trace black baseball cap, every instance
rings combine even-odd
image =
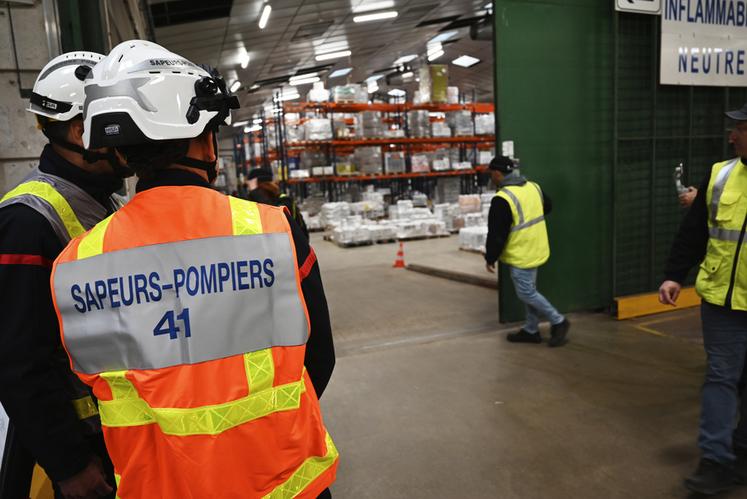
[[[271,182],[273,179],[273,175],[272,170],[264,168],[256,168],[251,170],[248,174],[247,179],[249,180],[256,179],[260,182]]]
[[[747,121],[747,102],[743,107],[737,110],[729,111],[725,113],[728,118],[738,121]]]
[[[505,174],[511,173],[516,169],[516,165],[512,159],[508,157],[499,155],[492,159],[489,165],[489,169],[501,172]]]

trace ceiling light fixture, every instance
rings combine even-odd
[[[429,43],[426,48],[427,52],[427,56],[430,56],[434,54],[439,52],[443,52],[443,49],[441,43],[437,42],[433,43]]]
[[[261,124],[263,122],[262,118],[255,118],[253,121],[254,124]]]
[[[256,90],[260,88],[260,85],[258,84],[253,84],[250,88],[250,90]]]
[[[439,49],[438,51],[431,53],[427,56],[427,58],[429,62],[437,59],[446,54],[445,53],[442,49]]]
[[[266,26],[268,22],[272,8],[270,4],[265,4],[265,5],[262,11],[259,21],[259,28],[263,30]]]
[[[367,84],[370,84],[384,77],[384,75],[380,74],[378,75],[373,75],[369,77],[365,80]]]
[[[353,68],[344,68],[342,69],[336,70],[329,75],[329,79],[334,78],[345,76],[351,72]]]
[[[365,2],[353,8],[353,13],[359,13],[377,10],[381,10],[390,8],[394,7],[395,3],[393,0],[382,0],[384,1],[369,2]]]
[[[436,36],[428,42],[430,44],[441,43],[450,39],[457,35],[459,33],[456,31],[448,31],[450,32],[445,32],[440,34]]]
[[[241,55],[240,65],[242,69],[246,69],[248,66],[250,62],[250,56],[248,52],[244,51],[242,57]]]
[[[407,63],[417,58],[417,55],[413,54],[412,55],[408,55],[399,57],[398,59],[394,61],[393,66],[399,66],[399,65]]]
[[[239,127],[247,125],[250,122],[247,120],[243,121],[234,122],[232,125],[234,127]]]
[[[232,93],[239,89],[241,87],[241,83],[238,79],[231,84],[230,91]]]
[[[377,85],[376,81],[372,81],[367,83],[367,89],[368,93],[374,93],[379,90],[378,83]]]
[[[300,79],[293,80],[292,78],[289,82],[290,85],[293,86],[305,85],[314,83],[320,81],[320,79],[318,76],[314,76],[310,78]]]
[[[402,74],[402,78],[405,79],[406,79],[410,78],[414,76],[414,74],[412,71],[408,71],[408,72]]]
[[[398,89],[392,89],[388,91],[388,95],[395,97],[403,97],[407,94],[404,90]]]
[[[356,23],[360,23],[381,20],[395,18],[399,15],[397,11],[385,11],[372,14],[367,14],[359,16],[354,16],[353,21]]]
[[[480,62],[480,59],[476,58],[467,55],[463,55],[452,61],[452,64],[463,67],[468,68]]]
[[[344,50],[348,50],[349,48],[348,41],[341,41],[326,43],[317,45],[314,49],[316,55],[332,52],[338,52]]]
[[[262,127],[257,125],[255,125],[251,127],[245,127],[244,129],[244,133],[249,133],[258,131],[262,129]]]
[[[335,52],[329,53],[316,55],[315,59],[318,61],[321,61],[334,59],[351,56],[353,54],[349,49],[344,51]]]
[[[308,73],[291,76],[290,81],[307,79],[312,78],[316,76],[318,76],[318,72],[312,72]]]

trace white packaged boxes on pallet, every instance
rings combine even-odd
[[[346,202],[338,202],[334,203],[326,203],[322,205],[320,216],[320,220],[323,227],[328,227],[341,224],[344,219],[350,215],[350,205]]]
[[[304,126],[305,128],[305,139],[311,141],[332,140],[332,125],[329,119],[312,118],[307,121]]]
[[[480,114],[475,116],[475,135],[494,135],[495,131],[495,119],[493,113],[487,113],[485,114]]]
[[[412,196],[413,206],[416,207],[423,207],[427,208],[428,203],[428,199],[427,195],[422,193],[416,192],[414,192]]]
[[[424,154],[416,154],[411,157],[412,172],[417,173],[422,173],[430,171],[430,166],[428,156]]]
[[[493,152],[491,151],[479,151],[478,156],[478,164],[481,165],[489,165],[493,157]]]
[[[448,235],[445,222],[432,218],[426,218],[406,220],[399,220],[396,222],[397,228],[397,235],[399,239],[409,239],[441,236]]]
[[[376,219],[384,217],[384,208],[383,203],[368,201],[362,201],[355,203],[351,203],[350,207],[352,215],[358,215],[366,219]]]
[[[387,174],[392,173],[404,173],[406,168],[405,161],[404,153],[400,151],[395,151],[391,152],[386,152],[384,156],[385,160],[385,171]]]
[[[472,113],[469,111],[456,111],[447,113],[447,121],[453,132],[453,136],[469,136],[473,135]]]
[[[342,225],[334,228],[332,232],[332,240],[339,244],[346,245],[362,244],[369,243],[372,241],[369,229],[358,221],[354,221],[344,221]]]
[[[408,112],[408,124],[411,137],[421,138],[422,137],[430,137],[431,133],[430,119],[430,115],[429,111],[419,110]]]
[[[475,227],[467,227],[459,230],[459,245],[461,249],[474,251],[485,252],[485,247],[487,238],[488,230],[487,226],[477,226]]]
[[[455,230],[455,216],[460,215],[459,204],[442,203],[434,206],[434,215],[436,219],[444,222],[446,231],[451,232]]]
[[[451,137],[452,134],[451,129],[446,123],[442,122],[434,122],[432,125],[432,137]]]
[[[360,84],[349,84],[334,87],[332,90],[333,98],[334,102],[339,103],[366,103],[368,100],[368,93]]]
[[[486,226],[486,222],[481,212],[479,213],[470,213],[463,215],[465,227],[473,227]]]
[[[481,213],[481,199],[479,195],[460,195],[458,201],[461,213],[463,214],[472,213]]]
[[[322,229],[321,220],[319,215],[313,216],[309,215],[309,212],[301,212],[303,218],[309,231],[317,231]]]
[[[356,117],[356,132],[359,138],[363,139],[372,138],[380,138],[384,136],[385,129],[382,120],[381,112],[376,111],[366,111],[359,113]]]
[[[378,146],[366,146],[364,147],[358,147],[355,149],[354,158],[358,171],[365,174],[378,174],[382,173],[382,165],[381,148]]]
[[[333,166],[320,166],[316,167],[312,167],[312,175],[315,176],[329,176],[334,175],[334,170]]]
[[[324,82],[315,82],[312,88],[307,95],[307,100],[310,102],[328,102],[330,95],[330,91],[324,88]]]
[[[381,242],[392,241],[397,238],[397,227],[393,224],[385,222],[378,222],[380,223],[366,225],[366,227],[369,231],[370,237],[373,242]]]

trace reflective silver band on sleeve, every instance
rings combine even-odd
[[[724,241],[738,242],[742,233],[740,230],[734,230],[726,229],[715,227],[709,227],[709,237],[713,239]]]
[[[293,346],[305,344],[308,334],[308,323],[296,281],[296,268],[291,239],[286,232],[254,235],[218,237],[147,246],[107,253],[76,261],[58,264],[53,279],[55,297],[61,317],[65,344],[77,371],[87,373],[133,369],[155,369],[184,364],[193,364],[277,346]]]

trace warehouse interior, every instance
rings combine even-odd
[[[27,108],[36,79],[45,64],[61,53],[86,50],[106,55],[124,40],[150,40],[192,63],[215,67],[241,104],[217,139],[219,169],[213,190],[248,200],[253,170],[269,171],[281,192],[294,199],[318,262],[329,311],[336,361],[329,385],[319,401],[325,424],[341,456],[330,495],[337,498],[656,498],[703,497],[682,487],[701,457],[697,442],[706,359],[695,268],[687,276],[677,308],[660,304],[658,298],[671,248],[687,210],[680,205],[676,183],[699,187],[716,163],[736,156],[729,136],[734,124],[723,114],[747,104],[747,82],[724,84],[662,83],[663,43],[669,1],[628,0],[646,7],[640,12],[619,0],[178,0],[13,0],[0,4],[0,196],[10,192],[35,170],[47,140]],[[545,221],[552,255],[539,271],[538,289],[572,324],[565,346],[547,349],[552,325],[541,323],[541,345],[506,342],[506,335],[524,327],[525,309],[505,263],[486,271],[489,215],[497,190],[489,166],[496,155],[507,156],[553,200]],[[0,405],[0,498],[56,498],[42,466],[16,476],[7,416]],[[136,195],[136,177],[130,177],[120,193],[128,200]],[[717,497],[747,497],[747,487],[737,486]]]

